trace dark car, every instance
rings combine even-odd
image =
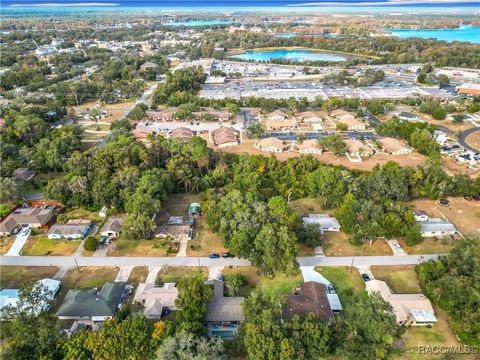
[[[365,282],[370,280],[370,278],[367,274],[363,273],[361,275],[363,279]]]
[[[212,253],[207,256],[211,259],[215,259],[220,258],[220,255],[215,253]]]
[[[445,206],[443,207],[449,206],[449,200],[447,199],[440,199],[439,202],[440,206]]]
[[[225,252],[227,253],[222,253],[222,257],[225,258],[232,258],[235,256],[229,252]]]
[[[472,196],[472,197],[475,201],[479,201],[480,200],[480,196]]]

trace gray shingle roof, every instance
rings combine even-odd
[[[204,320],[208,322],[221,322],[234,321],[243,322],[245,318],[242,311],[241,304],[244,300],[244,297],[224,297],[223,292],[223,282],[218,280],[213,280],[214,288],[214,294],[212,298],[208,304],[208,310]]]

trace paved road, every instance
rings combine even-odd
[[[59,267],[70,266],[114,266],[122,267],[125,266],[140,266],[159,267],[164,265],[175,266],[199,266],[214,267],[237,266],[250,266],[250,261],[243,259],[234,258],[222,259],[210,259],[206,257],[94,257],[54,256],[1,256],[0,261],[1,265],[36,266],[55,266]],[[339,257],[327,257],[323,256],[315,257],[299,257],[298,261],[301,266],[349,266],[351,265],[361,267],[375,265],[413,265],[431,259],[436,259],[441,254],[430,254],[428,255],[386,256]]]
[[[470,151],[475,152],[480,152],[480,149],[476,149],[467,144],[465,140],[467,137],[468,136],[477,131],[480,131],[480,127],[476,127],[469,129],[462,132],[457,135],[457,140],[460,145]]]

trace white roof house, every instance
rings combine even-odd
[[[454,235],[457,231],[453,224],[445,220],[438,218],[431,218],[426,221],[418,221],[421,227],[420,232],[422,237],[442,237],[452,235]]]
[[[303,217],[302,220],[304,225],[311,224],[315,224],[319,225],[321,233],[323,233],[327,231],[336,232],[340,231],[340,224],[335,217],[331,217],[327,214],[309,214],[309,217]]]

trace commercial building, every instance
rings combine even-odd
[[[382,281],[374,279],[366,282],[366,289],[369,294],[375,293],[379,293],[385,301],[389,302],[393,309],[398,325],[409,326],[433,325],[437,320],[434,314],[434,310],[429,299],[422,294],[393,294],[386,283]]]

